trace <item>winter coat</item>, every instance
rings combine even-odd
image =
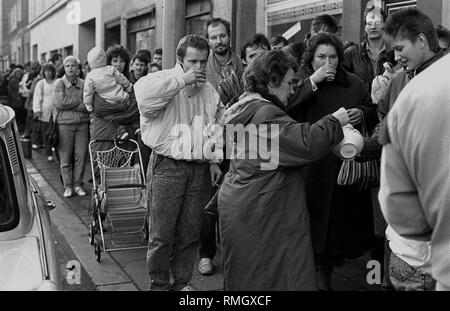
[[[33,99],[33,113],[41,113],[39,120],[45,122],[49,122],[51,115],[55,116],[56,112],[54,108],[54,92],[55,80],[50,84],[44,79],[38,82],[35,88]]]
[[[337,186],[337,179],[342,163],[331,151],[321,160],[309,166],[305,171],[307,205],[311,216],[311,227],[314,250],[317,255],[323,255],[331,259],[337,264],[341,263],[345,257],[350,258],[359,257],[366,250],[372,246],[373,238],[373,225],[371,196],[370,191],[358,191],[352,188]],[[310,74],[302,70],[298,74],[300,83],[290,101],[289,115],[299,122],[316,122],[325,116],[336,111],[342,107],[346,109],[358,108],[363,111],[365,121],[371,132],[378,119],[376,113],[376,106],[372,104],[369,94],[362,82],[356,75],[339,70],[333,82],[322,82],[317,85],[318,89],[314,92],[309,78]]]
[[[15,108],[15,109],[24,107],[23,104],[22,98],[19,93],[19,86],[22,78],[23,72],[20,68],[16,68],[11,74],[10,76],[10,80],[8,84],[8,104],[11,108]]]
[[[77,85],[73,85],[68,81],[66,76],[62,76],[64,77],[56,80],[54,90],[54,105],[56,106],[58,113],[57,121],[59,125],[76,125],[90,122],[90,117],[83,102],[83,93],[84,81],[79,78]]]
[[[302,167],[318,160],[330,152],[330,147],[340,142],[344,137],[338,120],[331,116],[326,116],[314,124],[299,124],[286,115],[277,99],[267,97],[270,101],[254,93],[245,93],[239,101],[225,112],[226,125],[255,125],[257,129],[262,126],[279,125],[279,136],[273,136],[268,143],[274,145],[279,141],[278,166],[264,167],[267,162],[263,160],[259,151],[257,160],[233,159],[220,190],[218,200],[220,234],[223,244],[223,255],[225,291],[281,291],[316,290],[314,261],[310,236],[309,218],[306,205]],[[246,146],[243,151],[247,159],[251,150]],[[237,146],[242,141],[238,137]],[[233,137],[233,133],[227,132]]]
[[[374,72],[372,61],[369,56],[367,50],[367,39],[359,45],[352,46],[345,50],[343,64],[344,68],[348,71],[357,75],[363,81],[366,88],[371,95],[372,83],[375,77],[383,74],[384,70],[383,64],[387,62],[392,64],[394,60],[394,55],[392,51],[388,53],[386,50],[381,52],[377,60],[377,72]]]

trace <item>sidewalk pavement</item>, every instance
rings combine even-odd
[[[109,253],[102,253],[102,259],[100,263],[96,262],[92,246],[88,243],[88,226],[91,221],[91,216],[86,213],[91,199],[90,195],[83,197],[62,198],[63,191],[57,162],[49,163],[42,149],[33,152],[32,159],[27,160],[27,166],[48,200],[53,200],[56,204],[57,208],[51,212],[51,216],[54,229],[65,238],[80,262],[95,285],[97,290],[112,290],[127,291],[148,290],[149,283],[146,265],[146,249],[133,250]],[[370,270],[365,266],[370,260],[368,254],[358,259],[347,261],[345,265],[335,269],[332,279],[332,288],[336,291],[382,291],[381,285],[368,285],[366,277]],[[202,276],[198,271],[197,267],[199,259],[197,259],[191,284],[195,288],[200,291],[223,291],[223,273],[220,261],[220,246],[214,259],[215,273],[211,276]],[[91,178],[90,165],[86,165],[85,182]],[[86,183],[84,187],[87,193],[91,193],[92,184]]]

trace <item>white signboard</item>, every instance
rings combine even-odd
[[[301,26],[301,22],[298,22],[283,34],[282,36],[288,40],[294,36],[301,31],[302,27]]]

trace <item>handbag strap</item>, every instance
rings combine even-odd
[[[369,137],[370,135],[367,128],[364,116],[364,112],[362,112],[361,117],[362,131],[362,135],[365,137]]]

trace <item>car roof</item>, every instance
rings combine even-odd
[[[11,108],[0,104],[0,128],[4,128],[11,122],[14,117],[14,112]]]

